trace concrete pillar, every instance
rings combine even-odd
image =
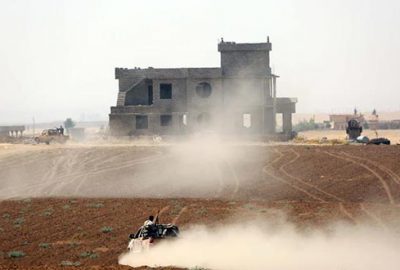
[[[292,132],[292,113],[290,112],[284,112],[283,115],[282,119],[283,123],[283,132],[286,134],[290,134],[288,133]]]
[[[272,87],[273,103],[273,131],[275,134],[276,130],[276,110],[277,106],[276,101],[276,76],[273,76],[272,79]]]

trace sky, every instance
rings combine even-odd
[[[272,44],[271,63],[274,73],[279,75],[277,96],[298,97],[297,112],[302,113],[332,113],[351,112],[355,106],[362,111],[400,111],[400,0],[337,0],[333,1],[311,0],[248,0],[244,1],[226,0],[171,0],[165,1],[108,0],[0,0],[0,123],[30,123],[34,117],[37,122],[62,120],[68,117],[78,120],[107,120],[110,107],[116,105],[118,82],[114,77],[114,67],[125,67],[220,67],[220,57],[216,47],[221,36],[225,41],[248,42],[265,42],[268,35]]]

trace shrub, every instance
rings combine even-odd
[[[86,251],[88,252],[84,252],[80,254],[80,257],[84,258],[88,258],[93,259],[100,257],[97,254],[91,251]]]
[[[45,216],[51,216],[53,214],[54,210],[51,208],[49,208],[45,210],[42,215]]]
[[[243,206],[243,207],[249,210],[253,210],[257,209],[257,206],[254,205],[250,203],[248,203]]]
[[[319,128],[319,123],[318,125],[312,117],[309,121],[305,120],[301,121],[295,125],[294,124],[293,130],[298,132],[310,130],[315,130]]]
[[[208,211],[207,210],[205,207],[202,207],[196,210],[196,215],[204,216],[207,215]]]
[[[73,241],[69,243],[70,248],[71,247],[75,247],[79,245],[79,242],[78,242]]]
[[[63,261],[59,264],[62,266],[79,266],[80,264],[80,262],[79,261],[75,262],[69,261]]]
[[[94,259],[99,257],[96,253],[92,253],[89,257],[89,258]]]
[[[94,208],[100,208],[104,207],[104,204],[100,202],[101,203],[91,203],[87,204],[87,207]]]
[[[24,257],[25,255],[25,253],[21,251],[11,251],[8,253],[8,257],[13,258],[17,258]]]
[[[26,220],[22,217],[18,218],[16,218],[14,222],[15,225],[22,225],[25,221]]]
[[[39,247],[42,248],[46,249],[50,247],[50,244],[48,243],[41,243],[40,242]]]
[[[101,230],[101,232],[106,233],[112,232],[113,230],[113,228],[108,226],[104,226]]]

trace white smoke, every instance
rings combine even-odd
[[[359,227],[337,226],[328,232],[322,232],[302,233],[290,226],[286,225],[277,229],[259,222],[251,224],[241,225],[231,225],[210,229],[200,226],[194,227],[183,233],[178,240],[161,242],[145,253],[128,253],[120,256],[119,263],[136,267],[145,265],[150,267],[171,266],[191,268],[193,267],[223,270],[258,270],[262,269],[285,270],[303,269],[310,270],[374,270],[382,269],[393,270],[400,268],[399,252],[400,248],[400,239],[387,232],[380,231],[371,227]]]

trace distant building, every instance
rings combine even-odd
[[[292,134],[292,114],[295,113],[296,98],[277,98],[276,93],[276,79],[279,77],[271,73],[269,53],[272,47],[269,41],[265,43],[238,43],[221,41],[218,45],[218,50],[221,54],[221,67],[213,68],[174,68],[158,69],[149,67],[145,69],[137,69],[115,68],[115,78],[119,80],[119,90],[117,102],[117,106],[111,107],[109,121],[111,134],[115,136],[142,135],[179,135],[208,129],[219,132],[232,134],[267,135],[274,135],[276,131],[276,114],[282,114],[283,124],[283,133]]]
[[[25,130],[25,126],[0,126],[0,137],[22,137]]]
[[[361,125],[369,129],[379,129],[380,125],[379,118],[379,116],[374,109],[375,114],[374,112],[370,115],[356,114],[335,114],[329,115],[329,120],[333,123],[332,125],[333,129],[340,130],[345,130],[350,119],[355,119],[360,122]]]
[[[374,130],[379,129],[379,115],[375,114],[370,114],[372,115],[367,115],[365,116],[365,120],[369,129]]]
[[[361,124],[365,122],[364,116],[360,114],[356,115],[352,114],[331,114],[333,115],[329,115],[329,121],[333,123],[332,126],[333,129],[338,130],[345,130],[347,127],[348,122],[350,119],[354,119],[358,120]]]

